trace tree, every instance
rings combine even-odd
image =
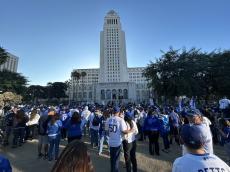
[[[229,51],[219,52],[212,51],[211,53],[203,52],[199,49],[191,48],[193,49],[187,50],[184,48],[180,50],[175,50],[171,47],[167,53],[163,52],[163,55],[159,58],[154,63],[152,62],[149,64],[144,72],[144,75],[147,79],[158,95],[163,96],[168,99],[172,99],[173,100],[175,96],[185,95],[190,97],[195,96],[203,99],[208,100],[210,96],[214,95],[229,95],[230,77],[230,55]]]
[[[8,57],[8,55],[4,48],[0,47],[0,65],[6,62],[6,61]]]
[[[24,96],[24,100],[28,101],[32,101],[33,103],[37,103],[37,99],[41,98],[44,99],[48,98],[47,91],[47,87],[38,85],[31,85],[27,88],[26,93]]]
[[[66,83],[60,82],[56,82],[52,83],[48,83],[48,87],[50,88],[48,88],[50,92],[50,98],[56,98],[58,99],[67,97],[66,95],[67,85]]]
[[[1,106],[5,106],[7,104],[17,104],[21,103],[22,99],[22,96],[19,95],[11,92],[5,92],[2,94],[0,94],[0,104]]]
[[[0,90],[4,92],[9,91],[14,92],[18,94],[23,94],[25,90],[26,86],[28,82],[28,80],[22,74],[8,71],[6,70],[2,71],[0,71]]]

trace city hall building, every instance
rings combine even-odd
[[[120,18],[117,13],[113,9],[107,13],[104,19],[104,23],[103,30],[100,34],[100,68],[86,69],[74,69],[72,73],[76,72],[80,73],[85,72],[86,76],[77,78],[72,75],[71,76],[70,99],[77,102],[82,101],[92,103],[92,102],[103,103],[108,103],[109,101],[118,102],[135,102],[137,103],[145,101],[145,102],[149,101],[150,91],[147,85],[146,78],[141,74],[145,68],[143,67],[128,68],[127,66],[126,47],[125,34],[121,26]]]

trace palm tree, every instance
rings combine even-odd
[[[6,62],[8,55],[4,48],[0,47],[0,65]]]
[[[79,79],[80,79],[81,75],[79,72],[75,71],[74,70],[71,74],[71,78],[72,76],[73,80],[77,80],[77,84]],[[72,86],[74,85],[73,83]],[[77,92],[77,91],[76,90],[76,92]]]

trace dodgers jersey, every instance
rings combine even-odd
[[[112,116],[114,117],[110,117],[107,121],[106,125],[108,129],[109,135],[109,146],[112,147],[117,147],[121,145],[122,141],[122,137],[123,133],[122,132],[128,129],[127,128],[125,121],[121,118],[117,116]]]
[[[174,161],[173,166],[172,172],[230,172],[230,169],[228,165],[218,157],[216,155],[212,154],[206,154],[200,155],[190,154],[190,153],[178,158]]]

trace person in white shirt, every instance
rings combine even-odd
[[[109,136],[110,157],[111,171],[112,172],[118,172],[119,170],[119,161],[121,149],[122,140],[122,136],[123,134],[127,134],[133,132],[133,130],[132,129],[128,130],[125,122],[121,117],[119,117],[120,108],[118,107],[114,107],[113,110],[113,116],[109,118],[106,124],[106,129],[108,130]]]
[[[126,171],[129,172],[134,171],[132,172],[137,172],[137,168],[136,151],[136,136],[138,133],[138,129],[135,121],[133,120],[132,119],[131,114],[128,112],[126,112],[124,119],[126,123],[127,129],[128,130],[133,129],[133,132],[129,133],[124,135],[123,145],[124,155],[126,167]],[[132,167],[131,169],[131,165],[132,163]]]
[[[87,125],[89,118],[89,117],[91,113],[88,109],[88,106],[85,106],[85,107],[81,114],[82,119],[83,131],[85,137],[86,135]]]
[[[29,120],[26,124],[26,139],[25,137],[26,141],[28,139],[33,140],[35,135],[35,129],[38,125],[38,120],[39,122],[40,115],[38,114],[36,109],[33,109],[29,115]]]
[[[187,154],[183,156],[176,159],[173,164],[172,172],[230,172],[230,169],[228,165],[218,157],[216,155],[212,154],[206,153],[204,146],[206,138],[205,138],[201,132],[200,128],[196,125],[191,125],[187,124],[182,127],[180,135],[181,135],[181,140],[185,146],[188,152]]]

